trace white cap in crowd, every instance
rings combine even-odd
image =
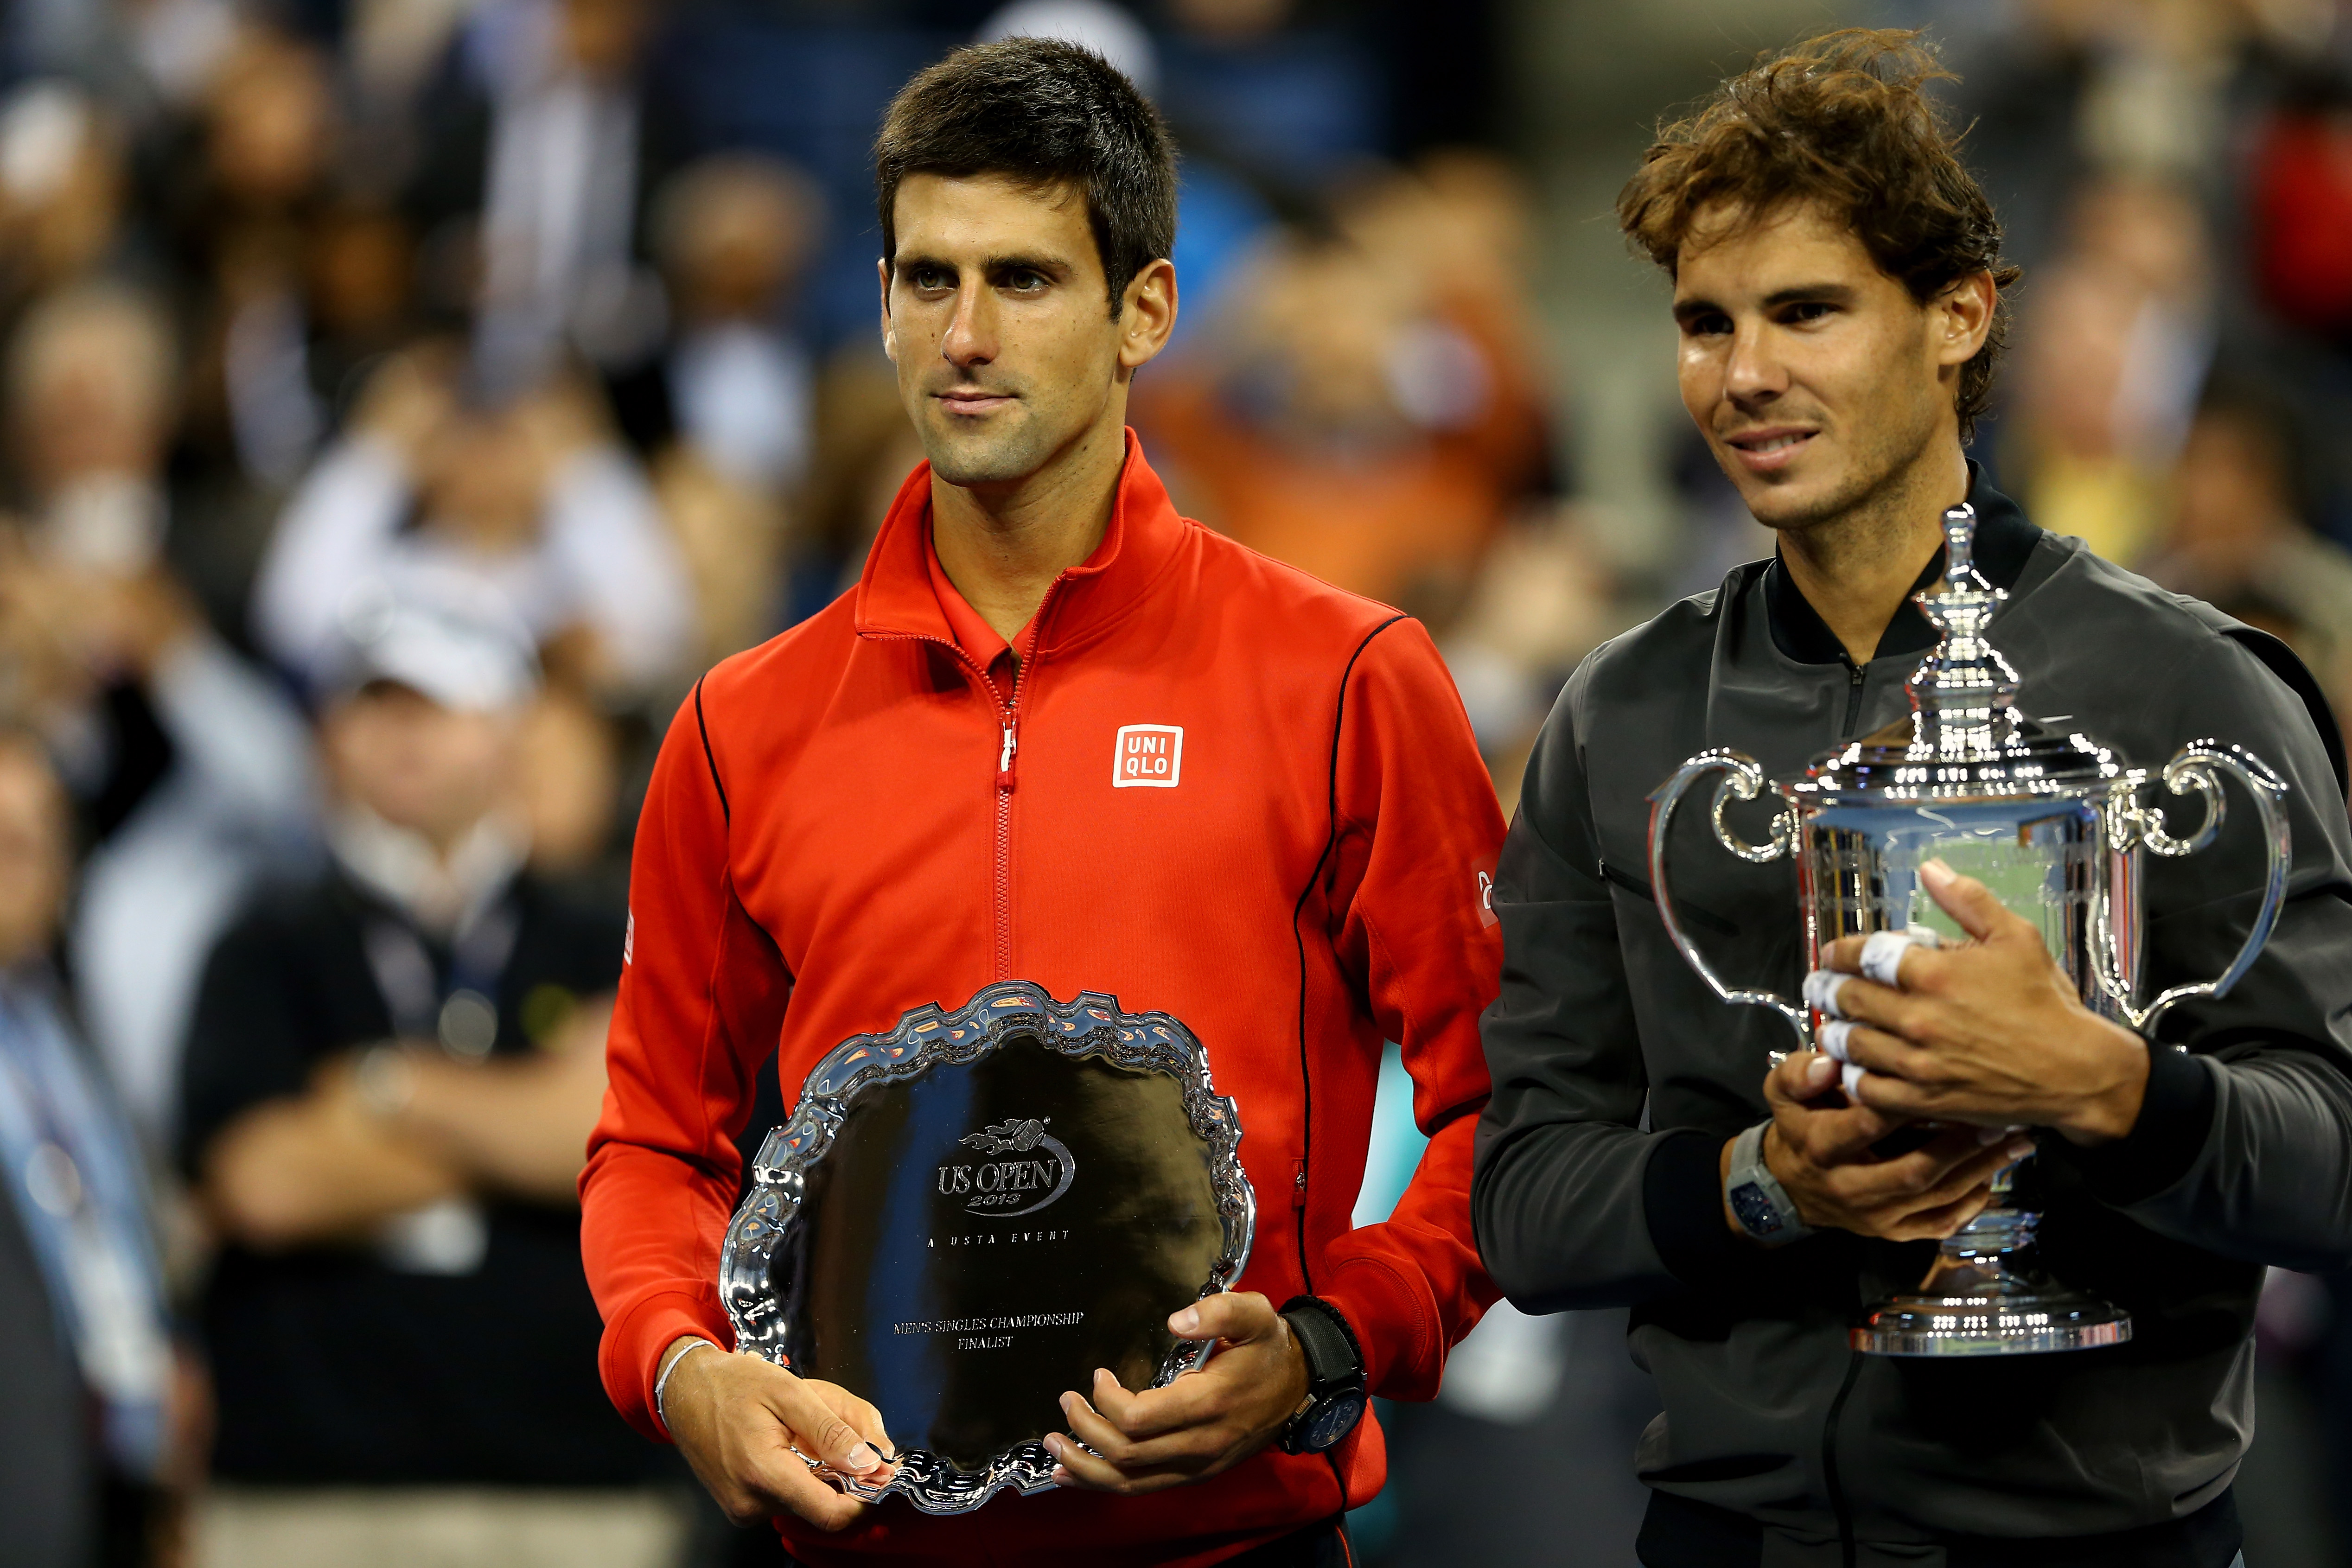
[[[373,682],[384,681],[405,687],[450,710],[499,712],[520,707],[537,694],[541,669],[528,628],[497,591],[459,574],[430,574],[404,571],[396,585],[378,578],[353,593],[342,614],[344,649],[329,687],[331,695],[348,695]]]

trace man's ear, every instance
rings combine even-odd
[[[1974,357],[1983,346],[1990,331],[1999,295],[1990,270],[1980,270],[1954,280],[1930,302],[1932,341],[1938,364],[1947,367],[1955,367]]]
[[[877,258],[877,265],[880,297],[882,338],[886,354],[895,365],[898,359],[895,333],[895,321],[890,309],[891,265],[887,258]]]
[[[1121,373],[1130,373],[1157,355],[1167,345],[1178,314],[1178,293],[1175,268],[1165,258],[1153,260],[1137,273],[1125,289],[1118,323],[1120,333],[1118,353]]]

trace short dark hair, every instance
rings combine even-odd
[[[1061,40],[1020,37],[961,47],[914,77],[891,101],[873,150],[885,264],[895,258],[895,197],[909,174],[930,174],[954,178],[995,174],[1040,187],[1067,183],[1082,191],[1115,318],[1122,310],[1124,290],[1141,269],[1173,251],[1177,206],[1174,144],[1159,112],[1129,79],[1096,52]]]
[[[1815,204],[1843,218],[1881,270],[1899,281],[1923,305],[1961,277],[1990,270],[1996,287],[1995,310],[1987,342],[1961,369],[1957,405],[1964,441],[1990,403],[1995,369],[2007,336],[2008,310],[2000,294],[2021,275],[2000,258],[2001,228],[1990,199],[1956,156],[1957,136],[1927,90],[1929,82],[1955,79],[1915,31],[1853,28],[1832,31],[1759,58],[1684,119],[1663,128],[1616,205],[1622,228],[1651,259],[1673,274],[1679,251],[1707,207],[1729,206],[1738,225],[1754,224],[1792,205]]]

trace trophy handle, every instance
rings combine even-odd
[[[2207,811],[2195,834],[2175,838],[2165,829],[2161,812],[2138,805],[2128,784],[2110,797],[2108,812],[2111,837],[2117,851],[2139,843],[2162,858],[2182,858],[2198,852],[2212,843],[2225,819],[2225,798],[2218,773],[2227,772],[2244,784],[2261,816],[2266,853],[2266,871],[2262,907],[2247,936],[2224,973],[2214,980],[2169,987],[2142,1009],[2131,1003],[2106,900],[2102,899],[2098,914],[2097,964],[2101,987],[2138,1033],[2149,1034],[2162,1016],[2181,1002],[2226,994],[2251,965],[2271,935],[2284,897],[2291,858],[2291,828],[2283,804],[2287,786],[2269,766],[2241,746],[2208,739],[2189,742],[2162,769],[2161,781],[2176,797],[2195,792],[2204,797]]]
[[[1796,817],[1792,809],[1775,817],[1769,845],[1753,847],[1738,838],[1723,816],[1729,800],[1755,800],[1766,784],[1762,768],[1753,759],[1727,748],[1712,748],[1689,759],[1649,797],[1652,804],[1648,851],[1652,888],[1660,917],[1677,952],[1719,998],[1728,1004],[1762,1006],[1779,1013],[1796,1032],[1801,1048],[1812,1045],[1810,1014],[1805,1008],[1768,990],[1727,987],[1683,930],[1670,894],[1666,865],[1667,830],[1678,801],[1690,785],[1705,774],[1721,770],[1725,775],[1714,793],[1710,818],[1717,842],[1744,861],[1767,864],[1790,852]]]

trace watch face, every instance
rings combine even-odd
[[[1366,1405],[1366,1396],[1360,1391],[1348,1390],[1335,1394],[1308,1414],[1301,1436],[1300,1447],[1307,1452],[1320,1453],[1335,1446],[1345,1437],[1361,1417]]]
[[[1749,1182],[1733,1187],[1728,1195],[1734,1214],[1751,1235],[1760,1237],[1772,1235],[1783,1228],[1780,1214],[1757,1183]]]

